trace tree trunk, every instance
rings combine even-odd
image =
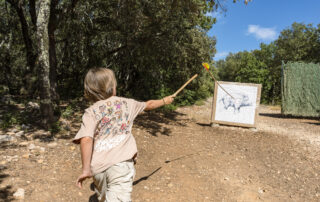
[[[55,105],[55,111],[58,110],[59,100],[59,96],[56,90],[57,88],[57,63],[56,50],[55,33],[54,33],[57,27],[57,22],[56,7],[58,3],[58,0],[51,0],[50,10],[50,14],[48,27],[49,43],[49,54],[50,74],[50,82],[51,98]]]
[[[28,67],[29,68],[28,71],[31,72],[33,71],[35,64],[37,55],[36,54],[34,50],[31,38],[29,34],[29,31],[28,24],[25,17],[22,6],[19,2],[15,7],[16,10],[18,14],[20,21],[23,37],[25,44],[26,48],[26,52]]]
[[[27,68],[22,78],[23,78],[23,84],[24,84],[23,88],[26,88],[28,94],[32,93],[30,91],[34,90],[32,86],[31,79],[33,72],[34,71],[37,57],[37,52],[34,47],[32,41],[31,37],[29,33],[29,26],[27,22],[23,8],[23,4],[19,1],[7,0],[8,3],[14,8],[18,15],[21,27],[21,30],[26,50]],[[30,4],[31,8],[30,7],[31,10],[36,9],[32,7],[35,6]]]
[[[39,11],[37,19],[37,39],[38,43],[39,63],[39,71],[40,97],[40,107],[42,118],[42,123],[45,128],[49,128],[54,121],[53,105],[51,96],[50,77],[50,72],[49,49],[49,43],[48,28],[50,12],[50,0],[41,0],[39,7]]]

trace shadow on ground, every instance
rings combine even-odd
[[[288,115],[284,115],[280,113],[259,113],[260,116],[264,116],[274,118],[290,119],[306,119],[315,120],[319,120],[320,117],[306,117],[296,116]]]
[[[197,125],[205,127],[211,127],[211,124],[209,123],[196,123]]]
[[[1,150],[10,149],[14,149],[20,147],[20,146],[16,144],[9,141],[7,142],[1,142],[0,144],[0,148]]]
[[[154,136],[158,136],[158,134],[163,135],[170,136],[171,132],[172,132],[170,128],[166,126],[168,125],[172,125],[183,126],[187,125],[183,122],[187,120],[182,118],[185,114],[174,111],[172,112],[160,112],[155,111],[151,112],[147,112],[140,115],[136,118],[134,125],[137,127],[147,131],[150,135]]]
[[[182,156],[169,160],[167,160],[163,163],[167,164],[171,163],[175,161],[179,161],[179,160],[187,158],[192,156],[197,155],[201,152],[206,151],[207,150],[200,150],[200,151],[192,153]],[[141,182],[142,181],[148,180],[149,176],[150,177],[159,171],[162,167],[163,166],[160,166],[148,175],[140,178],[141,179],[136,180],[133,182],[133,186],[134,186]]]
[[[313,125],[320,126],[320,122],[316,123],[312,122],[306,122],[309,124]]]
[[[13,195],[12,186],[10,185],[6,185],[8,186],[1,186],[0,191],[0,201],[6,202],[13,201]],[[4,174],[3,171],[8,168],[4,166],[0,166],[0,185],[3,181],[3,179],[9,177],[9,175],[8,174]]]
[[[160,166],[149,174],[138,179],[133,182],[133,186],[134,186],[140,183],[140,182],[148,180],[151,176],[157,173],[163,166]],[[164,163],[164,164],[168,164],[174,162],[174,161],[178,161],[182,159],[187,158],[191,156],[197,155],[201,152],[205,151],[207,150],[200,150],[200,151],[193,153],[178,157],[170,160],[166,160]],[[98,195],[94,194],[89,197],[89,202],[98,202],[97,196]],[[91,191],[94,191],[94,183],[91,183],[90,186]]]

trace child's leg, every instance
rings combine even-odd
[[[105,191],[107,186],[106,175],[106,171],[103,172],[98,174],[97,174],[93,177],[94,185],[94,190],[97,196],[98,201],[106,201],[106,197]]]
[[[133,161],[125,161],[112,166],[102,173],[98,174],[94,176],[94,182],[96,186],[96,192],[98,196],[99,201],[120,201],[127,202],[131,201],[132,185],[135,173],[135,170]]]

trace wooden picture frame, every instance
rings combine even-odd
[[[259,107],[261,94],[261,84],[244,83],[232,82],[226,82],[220,81],[219,83],[227,92],[231,94],[233,98],[229,95],[215,82],[215,86],[213,102],[212,110],[211,123],[230,125],[245,127],[256,127],[256,119],[258,115],[258,111],[257,108]]]

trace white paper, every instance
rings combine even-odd
[[[245,124],[254,124],[256,106],[256,102],[258,90],[258,86],[247,86],[243,85],[225,84],[220,84],[228,93],[232,95],[235,99],[232,98],[224,91],[218,86],[217,93],[216,107],[215,120],[220,121],[231,122]]]

